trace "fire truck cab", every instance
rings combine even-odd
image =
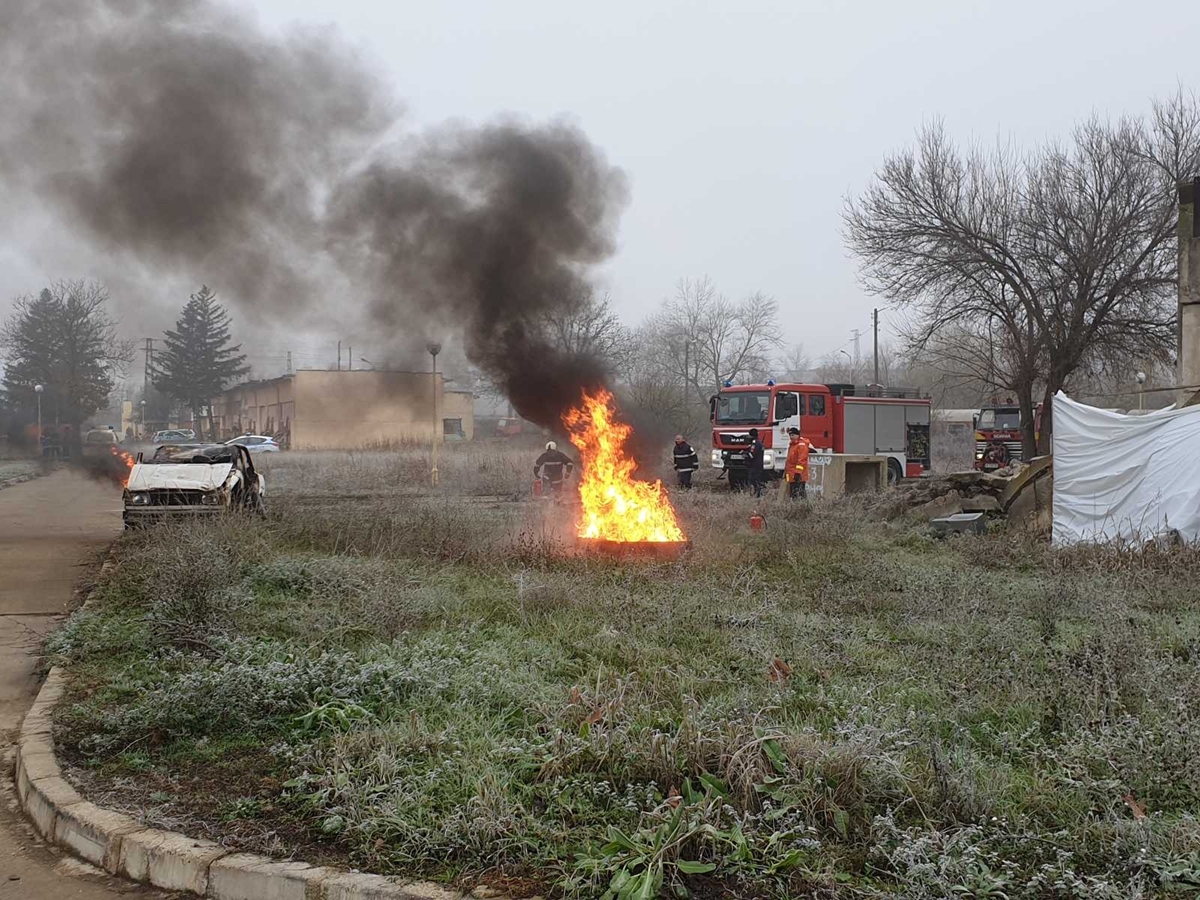
[[[749,428],[757,428],[764,447],[764,468],[770,478],[783,475],[789,440],[787,430],[795,426],[814,446],[812,465],[822,464],[820,452],[877,455],[887,456],[889,484],[904,477],[920,477],[930,471],[930,423],[931,401],[916,390],[873,385],[777,383],[771,381],[758,385],[728,385],[710,400],[713,433],[712,466],[727,471],[731,487],[742,487],[748,479]]]
[[[975,441],[974,469],[984,471],[991,471],[1002,468],[1022,459],[1023,450],[1020,408],[1011,398],[1002,403],[994,400],[991,405],[982,407],[974,417]],[[1035,408],[1035,439],[1040,435],[1042,414],[1042,403]]]

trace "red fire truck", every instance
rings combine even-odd
[[[765,447],[764,466],[770,476],[781,476],[785,467],[789,428],[797,426],[818,451],[887,456],[889,483],[929,473],[931,463],[930,426],[931,401],[914,389],[842,384],[806,384],[769,382],[757,385],[728,385],[710,400],[713,429],[712,466],[727,471],[731,487],[744,486],[748,475],[748,428],[756,427]]]
[[[1006,467],[1009,463],[1022,460],[1023,451],[1020,407],[1011,399],[1006,399],[1003,403],[993,400],[992,404],[981,408],[974,418],[975,430],[975,444],[974,469],[990,471]],[[1042,403],[1035,408],[1035,441],[1040,433],[1042,413]]]

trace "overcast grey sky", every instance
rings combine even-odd
[[[569,115],[630,179],[632,200],[620,226],[620,251],[602,273],[620,314],[635,322],[671,291],[678,277],[708,274],[730,298],[761,289],[780,301],[787,340],[802,341],[812,358],[846,345],[855,326],[867,330],[873,301],[862,292],[841,242],[839,212],[844,194],[861,190],[886,154],[908,143],[920,122],[939,115],[962,141],[1011,137],[1024,144],[1065,135],[1073,121],[1092,113],[1142,113],[1153,96],[1200,87],[1200,5],[1186,2],[963,2],[751,3],[611,1],[603,5],[544,0],[517,2],[397,3],[377,0],[243,0],[270,29],[300,23],[332,28],[383,68],[408,103],[410,125],[433,124],[454,118],[476,123],[509,112],[535,119]],[[0,299],[38,288],[43,277],[75,273],[53,225],[8,220],[0,239]]]

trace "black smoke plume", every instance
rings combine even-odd
[[[589,269],[613,253],[617,219],[627,199],[625,180],[575,126],[559,122],[536,126],[505,120],[479,128],[447,127],[422,136],[403,133],[400,103],[373,70],[336,41],[309,31],[272,38],[239,13],[199,0],[8,0],[0,48],[4,116],[0,117],[0,174],[11,190],[57,209],[62,222],[96,247],[154,273],[169,273],[221,284],[222,294],[253,322],[300,323],[348,309],[399,353],[458,332],[470,358],[505,391],[520,414],[542,425],[556,425],[561,411],[577,401],[580,389],[606,381],[598,361],[560,354],[543,334],[543,314],[585,296]]]

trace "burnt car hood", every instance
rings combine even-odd
[[[232,468],[232,463],[217,463],[212,465],[196,464],[137,464],[132,468],[127,485],[128,491],[144,491],[156,489],[195,490],[215,490],[225,483]]]

